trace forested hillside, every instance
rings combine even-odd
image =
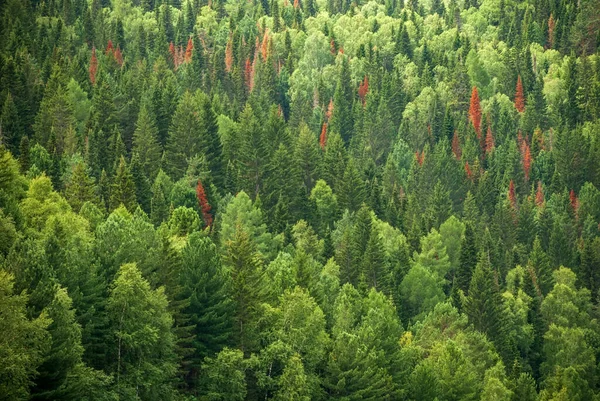
[[[0,400],[299,400],[513,400],[600,401],[600,0],[356,0],[5,0],[0,2]]]

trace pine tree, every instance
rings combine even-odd
[[[466,294],[468,293],[469,287],[473,273],[477,264],[477,249],[472,224],[467,223],[465,227],[464,237],[463,238],[461,244],[459,260],[459,264],[455,279],[455,286],[460,289]]]
[[[90,82],[91,82],[94,87],[96,83],[96,78],[98,70],[98,62],[96,54],[96,49],[94,46],[92,49],[92,53],[91,58],[89,64],[89,74]]]
[[[143,167],[140,161],[137,153],[134,153],[132,157],[130,166],[132,178],[134,183],[137,202],[145,212],[149,214],[151,211],[151,200],[152,194],[151,192],[150,181],[143,170]]]
[[[111,188],[110,199],[110,211],[118,208],[122,203],[130,212],[134,211],[137,204],[136,199],[136,190],[132,175],[127,165],[123,156],[121,156]]]
[[[366,195],[363,181],[354,163],[354,159],[350,158],[347,163],[343,176],[343,178],[339,184],[340,188],[336,190],[339,202],[341,208],[345,208],[351,211],[356,211],[366,199]]]
[[[201,102],[201,121],[203,129],[202,134],[202,146],[210,172],[211,182],[219,191],[224,187],[224,174],[222,144],[218,129],[217,116],[208,97],[203,96]]]
[[[167,171],[173,179],[180,179],[184,174],[188,165],[188,160],[197,155],[200,151],[202,127],[199,116],[199,112],[195,97],[188,91],[186,91],[179,102],[177,108],[173,117],[165,150],[165,167]]]
[[[96,201],[94,180],[89,177],[86,164],[82,161],[73,166],[70,179],[65,186],[65,197],[75,212],[79,212],[83,204],[88,201]]]
[[[188,379],[195,383],[199,378],[198,374],[205,357],[213,357],[226,346],[231,344],[233,329],[235,306],[229,296],[231,282],[227,272],[221,266],[220,256],[214,243],[208,238],[199,233],[193,233],[188,238],[188,242],[182,251],[182,260],[183,266],[179,279],[183,295],[189,300],[189,304],[184,311],[189,317],[193,335],[193,353],[189,356]]]
[[[133,138],[133,143],[132,154],[137,154],[145,176],[152,182],[155,178],[160,166],[161,156],[161,150],[157,140],[158,136],[158,130],[156,127],[154,117],[148,107],[143,105],[140,109]]]
[[[224,265],[232,283],[232,299],[235,304],[235,316],[234,337],[239,348],[246,353],[256,350],[258,337],[256,330],[257,318],[263,285],[263,267],[260,259],[260,255],[256,250],[256,246],[242,227],[238,226],[232,239],[225,243]]]
[[[32,399],[39,400],[50,400],[65,397],[77,397],[73,394],[65,393],[64,388],[67,381],[71,379],[76,369],[81,363],[84,350],[81,343],[82,339],[81,328],[75,319],[75,311],[72,307],[72,300],[68,295],[66,289],[59,287],[53,300],[47,309],[48,316],[52,322],[48,328],[52,341],[52,345],[44,357],[44,361],[39,369],[39,375],[36,379],[36,384],[32,391]]]
[[[351,81],[348,57],[342,56],[340,71],[333,98],[334,108],[330,123],[332,131],[339,133],[346,144],[348,144],[353,135],[354,118],[353,115],[353,106],[354,92]]]

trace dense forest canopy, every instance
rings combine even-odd
[[[3,0],[0,7],[0,400],[519,400],[600,400],[600,27],[600,0],[293,0]]]

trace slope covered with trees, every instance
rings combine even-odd
[[[358,0],[4,0],[0,6],[0,400],[600,400],[600,292],[600,0]]]

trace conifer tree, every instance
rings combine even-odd
[[[482,115],[478,91],[476,86],[473,86],[471,94],[470,104],[469,111],[469,118],[473,126],[478,138],[481,137],[481,117]]]
[[[519,74],[516,86],[515,98],[514,102],[516,110],[520,113],[523,113],[525,110],[525,99],[523,91],[523,87],[521,79],[521,77]]]
[[[345,208],[351,211],[356,211],[366,199],[366,195],[363,181],[358,171],[355,166],[354,159],[350,158],[347,163],[343,176],[343,178],[340,183],[340,188],[336,190],[340,206],[340,207]]]
[[[161,150],[157,140],[158,134],[158,130],[155,124],[153,115],[147,106],[143,105],[140,110],[136,124],[136,128],[133,137],[133,143],[132,154],[138,154],[139,162],[145,175],[149,180],[153,181],[157,173],[160,166],[161,156]]]
[[[182,251],[182,270],[179,276],[179,284],[182,288],[182,293],[189,303],[184,311],[189,317],[189,323],[192,327],[193,339],[193,353],[188,357],[189,363],[187,367],[189,378],[195,383],[199,378],[199,371],[205,357],[213,357],[226,346],[231,345],[232,341],[235,306],[229,294],[231,282],[227,271],[222,268],[220,258],[215,245],[210,239],[199,233],[193,233],[188,238],[188,242]]]
[[[111,188],[110,195],[110,211],[118,208],[122,203],[129,211],[133,212],[137,204],[136,199],[136,189],[131,172],[128,167],[123,156],[121,156],[118,167],[115,174]]]
[[[332,131],[338,132],[346,144],[348,144],[353,135],[354,118],[353,117],[353,107],[354,91],[351,80],[349,66],[349,62],[347,57],[341,55],[341,65],[339,74],[333,99],[334,107],[333,114],[330,121]]]
[[[232,299],[235,303],[234,334],[235,342],[242,351],[247,352],[255,350],[257,346],[257,335],[256,326],[263,285],[263,266],[254,244],[242,228],[238,227],[233,238],[229,240],[225,245],[224,265],[232,283]]]

